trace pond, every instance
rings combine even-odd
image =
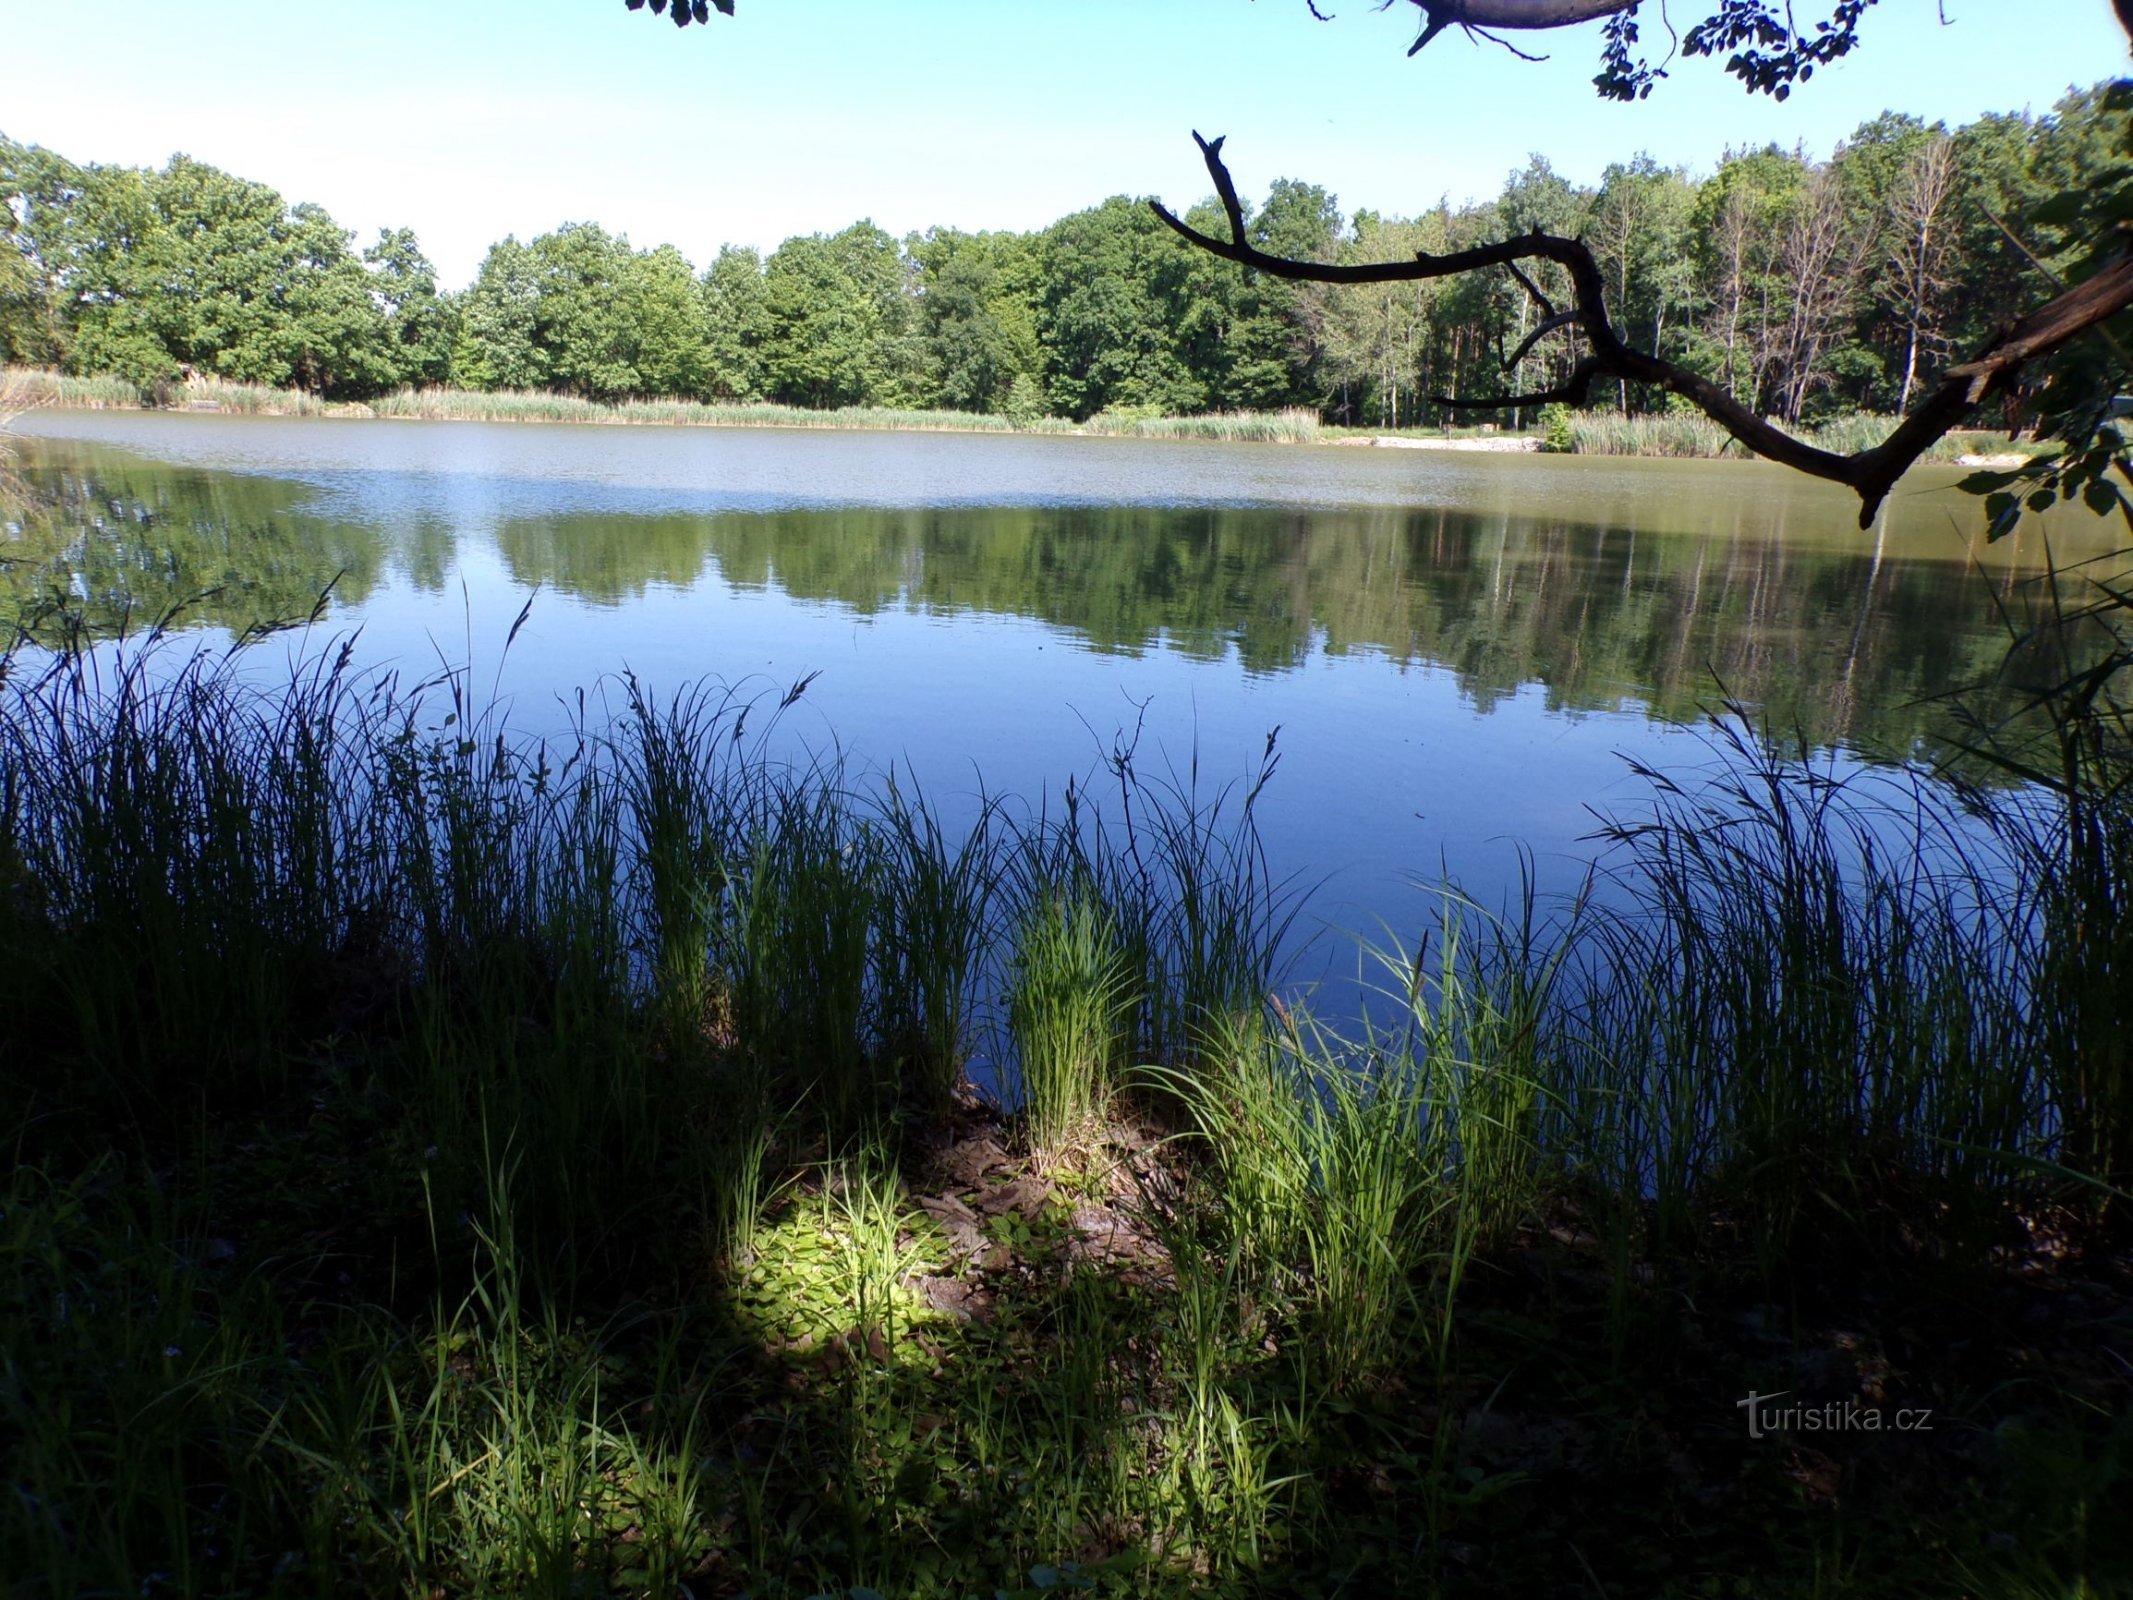
[[[315,630],[256,647],[275,662],[357,631],[357,660],[414,680],[460,666],[530,734],[561,728],[575,699],[628,669],[660,694],[708,676],[769,696],[814,673],[779,736],[912,777],[952,814],[986,792],[1039,801],[1074,783],[1104,795],[1109,757],[1137,738],[1137,766],[1213,790],[1256,773],[1270,737],[1280,765],[1259,812],[1272,869],[1312,889],[1304,924],[1410,938],[1447,875],[1490,904],[1516,882],[1523,851],[1544,889],[1571,887],[1594,857],[1596,814],[1633,808],[1646,792],[1629,759],[1670,770],[1707,760],[1698,726],[1724,697],[1831,760],[1933,763],[1948,755],[1946,694],[1990,673],[2007,637],[1996,608],[2044,558],[2041,525],[1992,547],[1954,469],[1923,469],[1904,482],[1876,530],[1860,532],[1848,493],[1761,465],[1050,437],[466,424],[43,412],[21,419],[18,470],[46,506],[10,525],[0,546],[0,621],[30,617],[57,592],[104,634],[183,605],[180,621],[214,639],[328,604]],[[2107,531],[2077,522],[2052,534],[2061,561]]]

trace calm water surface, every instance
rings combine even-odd
[[[465,665],[529,733],[560,727],[570,697],[627,668],[661,692],[706,676],[769,692],[819,672],[783,735],[910,772],[952,811],[984,789],[1038,799],[1072,780],[1102,789],[1105,757],[1138,727],[1142,768],[1198,766],[1203,790],[1254,771],[1271,733],[1281,766],[1261,804],[1273,864],[1314,884],[1311,920],[1408,937],[1447,870],[1488,901],[1514,880],[1522,846],[1549,887],[1573,884],[1593,855],[1594,812],[1632,809],[1645,792],[1624,757],[1671,769],[1704,761],[1697,721],[1724,693],[1838,758],[1932,762],[1942,753],[1941,693],[1985,674],[2001,650],[1993,603],[2042,558],[2041,528],[1988,549],[1953,470],[1913,475],[1875,532],[1861,533],[1849,494],[1761,464],[1614,461],[1381,450],[951,435],[414,423],[41,412],[21,420],[23,475],[56,503],[0,534],[0,610],[19,618],[57,589],[106,630],[186,600],[193,626],[227,632],[305,613],[330,582],[329,635],[360,629],[359,659],[414,678]],[[2062,560],[2095,530],[2054,525]],[[507,653],[503,640],[530,596],[531,616]]]

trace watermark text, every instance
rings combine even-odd
[[[1912,1407],[1891,1409],[1863,1406],[1852,1400],[1814,1404],[1793,1400],[1788,1405],[1789,1390],[1770,1394],[1751,1393],[1735,1407],[1745,1412],[1749,1438],[1758,1439],[1781,1433],[1908,1432],[1932,1431],[1932,1408]]]

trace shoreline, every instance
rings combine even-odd
[[[1059,417],[1014,421],[1000,414],[877,407],[812,410],[763,402],[629,401],[611,404],[536,392],[407,391],[373,401],[329,402],[305,393],[194,378],[169,406],[146,402],[124,381],[107,377],[72,378],[40,368],[0,371],[0,427],[29,410],[167,412],[180,415],[442,422],[555,423],[623,427],[749,428],[823,432],[863,431],[1309,445],[1487,454],[1554,454],[1624,458],[1720,460],[1749,458],[1717,425],[1701,417],[1581,414],[1572,419],[1569,449],[1553,449],[1540,431],[1352,428],[1323,422],[1310,410],[1177,416],[1101,413],[1078,424]],[[1925,461],[1971,469],[2003,470],[2021,465],[2038,452],[1991,430],[1956,430]],[[1861,416],[1793,431],[1810,442],[1849,453],[1894,427],[1894,419]]]
[[[1999,907],[1989,860],[1948,882],[1926,860],[1846,866],[1844,845],[1889,802],[1745,747],[1624,842],[1650,872],[1639,904],[1534,939],[1537,901],[1501,926],[1448,909],[1380,960],[1401,1032],[1322,1028],[1278,970],[1286,893],[1261,873],[1254,816],[1122,773],[1144,832],[1129,838],[1004,809],[974,843],[944,835],[922,793],[785,768],[739,735],[747,701],[644,696],[568,749],[511,743],[476,698],[430,739],[411,699],[292,661],[287,690],[193,655],[175,674],[105,675],[80,652],[0,702],[0,958],[1,1080],[26,1110],[4,1203],[17,1257],[0,1333],[21,1381],[0,1392],[21,1492],[0,1498],[0,1580],[65,1593],[132,1591],[137,1571],[178,1571],[182,1594],[370,1593],[409,1573],[423,1594],[484,1593],[541,1559],[630,1593],[841,1593],[813,1553],[859,1550],[881,1592],[938,1600],[979,1592],[1140,1594],[1446,1594],[1543,1591],[1564,1538],[1641,1594],[1654,1499],[1688,1508],[1745,1593],[1802,1594],[1821,1576],[1835,1505],[1801,1506],[1799,1467],[1877,1495],[1844,1533],[1896,1594],[1936,1593],[1950,1564],[2016,1575],[1986,1497],[2047,1552],[2082,1536],[2088,1508],[2063,1490],[2119,1446],[2132,1389],[2133,1267],[2112,1217],[2067,1184],[2125,1145],[2125,1100],[2091,1094],[2001,973],[2082,976],[2035,934],[2074,908],[2063,877]],[[1838,1021],[1762,1003],[1829,927],[1816,977],[1848,999]],[[1087,1583],[1004,1587],[1068,1554]],[[1902,801],[1901,821],[1939,831],[1966,813]],[[2098,1142],[2046,1142],[2072,1103]],[[1415,1528],[1464,1553],[1425,1567]],[[1766,1062],[1783,1061],[1791,1099],[1771,1107]],[[1955,1307],[1975,1339],[1930,1337]],[[1434,932],[1447,978],[1415,970]],[[974,1064],[1020,1092],[978,1096]],[[109,1507],[109,1545],[75,1538]]]

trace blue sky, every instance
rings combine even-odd
[[[1593,96],[1594,29],[1527,38],[1552,58],[1535,66],[1449,33],[1409,61],[1414,8],[1333,0],[1336,22],[1313,22],[1302,0],[739,0],[739,16],[684,30],[603,0],[182,0],[117,8],[84,0],[0,0],[0,132],[86,160],[156,165],[179,150],[322,204],[366,243],[380,225],[413,226],[449,286],[465,282],[492,240],[593,219],[645,246],[672,241],[700,265],[725,241],[763,246],[869,216],[895,234],[934,224],[1028,230],[1115,193],[1156,194],[1186,206],[1209,189],[1189,132],[1226,133],[1233,170],[1248,196],[1282,175],[1323,183],[1344,205],[1395,214],[1491,193],[1535,151],[1581,182],[1639,151],[1704,169],[1725,145],[1802,142],[1818,155],[1884,108],[1957,123],[1989,110],[2046,110],[2063,91],[2125,70],[2125,43],[2104,0],[1885,0],[1867,16],[1862,49],[1780,105],[1748,97],[1708,61],[1680,62],[1647,103],[1617,107]],[[1678,26],[1710,9],[1708,0],[1670,0]]]

